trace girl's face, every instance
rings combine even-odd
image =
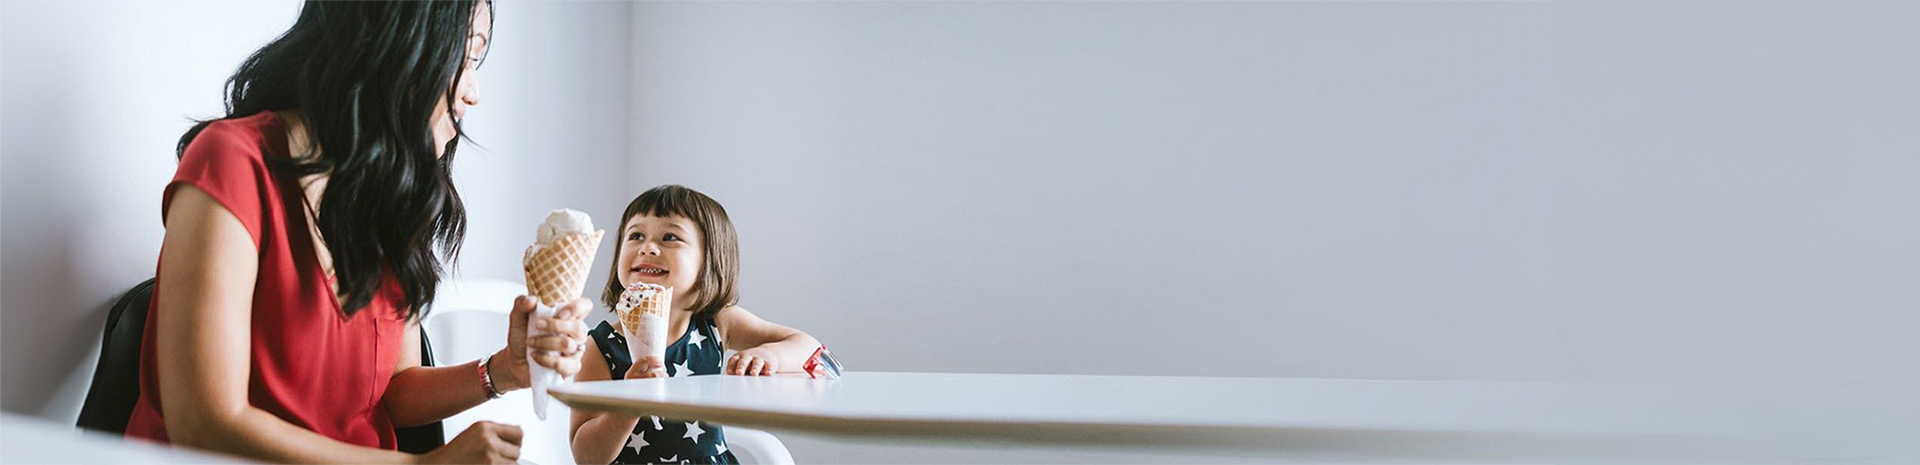
[[[489,5],[485,1],[479,2],[474,16],[472,29],[467,42],[465,69],[452,85],[454,95],[451,101],[443,97],[437,106],[430,120],[435,138],[436,150],[443,153],[448,142],[458,135],[453,123],[457,120],[463,120],[468,109],[479,103],[476,74],[479,64],[490,46],[491,17]],[[447,115],[450,107],[453,115],[450,119]]]
[[[676,310],[685,310],[690,305],[704,260],[701,233],[691,220],[678,215],[665,217],[636,215],[623,225],[620,238],[618,262],[619,278],[623,288],[639,281],[674,288],[673,302]]]

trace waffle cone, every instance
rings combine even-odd
[[[668,288],[664,291],[656,292],[642,299],[639,304],[620,314],[622,329],[624,333],[630,335],[641,334],[643,317],[650,314],[664,319],[668,317],[672,298],[672,289]]]
[[[528,249],[523,261],[529,293],[546,306],[555,307],[577,299],[582,295],[592,262],[604,231],[597,230],[590,234],[568,234],[553,240],[549,245],[542,247],[537,245]]]

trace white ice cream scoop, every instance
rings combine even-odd
[[[548,245],[554,240],[567,234],[591,234],[594,230],[590,216],[580,211],[569,209],[552,210],[537,230],[536,245],[541,246]]]

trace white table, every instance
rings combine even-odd
[[[180,447],[171,447],[80,429],[69,423],[55,423],[39,418],[6,413],[0,415],[0,463],[65,464],[126,463],[157,464],[188,464],[253,463],[243,459]]]
[[[986,445],[1012,443],[1257,456],[1318,461],[1627,462],[1746,462],[1801,459],[1902,460],[1920,457],[1920,414],[1913,404],[1890,410],[1852,412],[1747,410],[1772,405],[1782,397],[1659,387],[1490,382],[897,373],[854,372],[837,381],[784,378],[716,376],[581,383],[553,390],[554,397],[574,408],[688,419],[860,441]]]

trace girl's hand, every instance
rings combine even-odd
[[[509,317],[510,325],[507,336],[508,346],[491,360],[496,363],[505,363],[489,368],[494,370],[496,388],[503,392],[530,386],[528,348],[536,351],[531,362],[550,368],[564,377],[572,378],[579,370],[585,345],[589,342],[583,318],[591,309],[591,302],[583,297],[561,306],[552,318],[538,318],[533,316],[537,301],[531,296],[522,296],[516,299]],[[547,334],[528,337],[528,326]]]
[[[733,375],[756,376],[770,376],[778,372],[779,365],[776,360],[774,351],[763,345],[738,352],[729,358],[725,366],[725,373]]]
[[[665,370],[664,363],[659,357],[647,356],[635,362],[625,374],[624,379],[636,379],[663,378],[668,376]]]

